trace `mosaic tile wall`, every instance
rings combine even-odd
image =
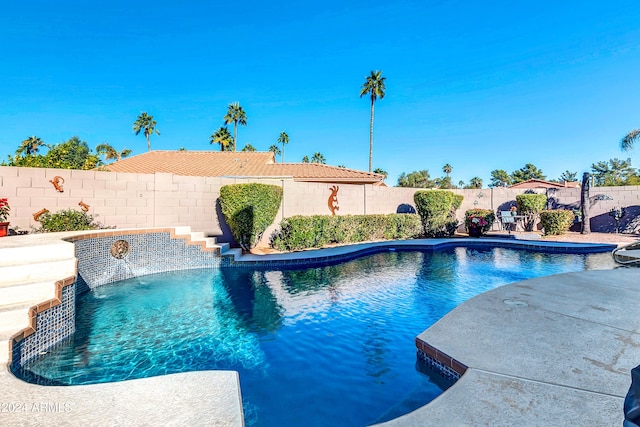
[[[459,379],[461,375],[443,363],[428,355],[424,352],[418,348],[417,355],[420,360],[444,378],[452,383],[454,383]]]
[[[76,290],[75,283],[62,287],[60,303],[52,306],[52,300],[48,303],[49,307],[39,312],[40,305],[31,309],[36,322],[32,322],[32,327],[27,332],[23,331],[17,336],[13,338],[11,366],[12,371],[18,370],[30,360],[46,351],[75,332],[75,302]]]
[[[152,232],[150,233],[122,234],[100,237],[87,238],[75,241],[78,264],[78,292],[81,293],[89,289],[117,281],[149,274],[187,269],[219,267],[222,262],[217,252],[213,250],[203,251],[200,245],[189,244],[185,238],[173,238],[169,232]],[[122,240],[127,242],[129,247],[128,253],[121,258],[117,258],[111,254],[112,246],[115,242]]]

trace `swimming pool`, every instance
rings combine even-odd
[[[469,297],[504,284],[548,274],[614,266],[608,254],[569,255],[497,248],[489,249],[460,247],[432,252],[404,251],[378,253],[333,266],[294,270],[236,269],[196,270],[148,276],[104,286],[78,297],[76,335],[41,358],[27,364],[22,374],[29,381],[51,384],[87,384],[206,369],[230,369],[239,370],[247,425],[364,425],[391,419],[425,404],[441,393],[441,388],[416,365],[414,337]]]

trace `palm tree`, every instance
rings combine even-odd
[[[373,139],[374,113],[374,104],[377,98],[383,99],[385,95],[385,82],[386,77],[381,77],[382,71],[371,71],[371,75],[366,77],[366,80],[361,89],[360,94],[361,99],[366,94],[370,94],[371,103],[370,118],[370,141],[369,164],[369,172],[372,172],[372,161]]]
[[[388,176],[388,172],[380,168],[377,168],[373,170],[374,173],[383,175],[383,182]]]
[[[304,157],[303,155],[302,162],[303,163],[309,163],[310,161],[308,156],[306,154]]]
[[[242,149],[241,151],[246,152],[255,152],[257,151],[255,147],[254,147],[249,143],[247,143]]]
[[[39,149],[44,143],[40,138],[35,136],[32,136],[22,141],[20,146],[16,152],[16,154],[20,154],[31,155],[36,155]]]
[[[231,135],[227,128],[228,127],[221,127],[213,133],[210,137],[210,145],[215,143],[220,144],[220,151],[232,151],[231,147],[233,144],[235,152],[235,145]]]
[[[314,153],[311,159],[311,163],[315,163],[324,164],[326,163],[326,159],[325,158],[320,152],[315,152],[317,153]]]
[[[452,170],[452,166],[448,163],[443,166],[443,172],[446,174],[448,183],[449,183],[449,188],[451,188],[451,185],[450,174]]]
[[[156,128],[157,122],[153,118],[153,116],[149,115],[145,112],[142,112],[134,123],[133,126],[133,130],[137,136],[142,130],[147,141],[148,147],[148,151],[152,150],[151,149],[150,142],[150,135],[155,132],[158,136],[160,133]]]
[[[280,148],[276,145],[274,144],[269,147],[268,151],[273,152],[275,156],[280,155],[281,155],[281,151]]]
[[[235,147],[237,146],[237,128],[238,124],[245,126],[247,125],[247,117],[245,112],[238,102],[236,102],[229,105],[226,115],[223,118],[225,124],[229,124],[234,123],[234,137],[233,135],[234,150],[232,151],[236,151]]]
[[[481,189],[483,184],[483,180],[481,178],[477,177],[474,177],[470,179],[469,184],[470,187],[476,189]]]
[[[289,143],[289,138],[286,132],[281,132],[281,133],[277,141],[280,143],[282,143],[282,158],[281,156],[282,163],[284,163],[284,159],[285,145]]]
[[[97,154],[105,156],[105,160],[114,160],[119,161],[123,158],[128,157],[132,152],[132,150],[124,148],[124,150],[118,151],[112,146],[107,143],[102,143],[97,146],[96,149]]]
[[[620,146],[623,151],[627,151],[633,148],[633,146],[636,141],[640,136],[640,129],[636,129],[631,131],[621,139],[620,144]]]

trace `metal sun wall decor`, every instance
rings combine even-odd
[[[55,176],[52,180],[48,181],[53,184],[54,188],[59,192],[64,192],[63,185],[65,181],[61,176]]]
[[[337,194],[339,189],[340,188],[336,185],[333,186],[329,188],[331,190],[331,194],[328,199],[328,207],[334,217],[335,215],[335,211],[339,210]]]

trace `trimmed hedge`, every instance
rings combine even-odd
[[[58,232],[69,231],[92,230],[106,228],[95,220],[93,216],[85,212],[71,209],[67,209],[52,213],[48,212],[41,216],[39,220],[41,227],[35,231],[40,232]]]
[[[438,190],[421,190],[414,193],[414,201],[419,215],[421,219],[424,235],[428,237],[442,237],[453,236],[458,226],[458,222],[455,216],[455,212],[461,204],[463,199],[463,195],[457,195],[450,191]]]
[[[516,196],[516,202],[518,214],[526,216],[524,225],[526,231],[532,231],[536,221],[539,219],[541,211],[545,210],[547,202],[547,196],[543,194],[521,194]]]
[[[491,228],[495,220],[495,213],[491,210],[485,209],[481,209],[473,208],[475,209],[470,209],[465,212],[465,227],[468,232],[471,221],[471,217],[481,217],[485,220],[486,224],[481,228],[481,234],[486,234]]]
[[[231,230],[233,237],[243,250],[248,251],[258,243],[267,227],[274,222],[282,200],[282,188],[278,186],[254,183],[248,184],[234,184],[221,187],[219,200],[225,219]]]
[[[271,237],[271,245],[275,250],[288,251],[322,247],[326,245],[340,243],[355,243],[364,241],[379,240],[407,239],[419,237],[421,233],[421,225],[419,216],[414,214],[390,214],[386,215],[361,215],[329,216],[322,215],[308,216],[293,216],[282,221],[278,230],[275,231]]]
[[[545,235],[558,235],[566,233],[574,222],[575,216],[574,212],[570,210],[545,210],[540,213],[541,223],[544,229]]]

